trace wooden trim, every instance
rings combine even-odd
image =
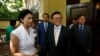
[[[65,24],[70,25],[71,24],[73,18],[77,18],[78,15],[80,15],[80,14],[85,14],[87,16],[87,21],[91,21],[92,20],[92,17],[91,16],[92,16],[92,12],[93,10],[92,9],[91,3],[72,4],[72,5],[69,5],[67,6],[67,23]],[[81,11],[80,9],[82,9],[82,11],[85,11],[85,12],[80,12]],[[76,11],[73,13],[73,11]],[[89,24],[92,24],[88,22]],[[79,12],[77,11],[80,10]],[[79,9],[77,10],[77,9]],[[75,9],[75,10],[74,9]],[[86,11],[85,10],[86,10]],[[78,13],[77,12],[78,12]],[[75,13],[76,13],[76,14]]]

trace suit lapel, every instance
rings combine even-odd
[[[86,30],[86,26],[84,24],[83,33],[83,37],[85,34]]]
[[[54,27],[50,29],[52,30],[50,31],[51,33],[51,43],[54,45],[52,46],[57,46],[55,44],[55,40],[54,31]]]
[[[86,31],[86,27],[85,24],[82,32],[82,40],[84,37],[84,35]],[[80,39],[79,34],[80,36],[79,30],[80,32],[79,27],[79,26],[78,24],[76,32],[78,37],[78,39]],[[78,31],[78,32],[77,33],[77,31]]]
[[[44,23],[42,23],[42,27],[44,32],[45,32]]]
[[[76,26],[76,31],[75,31],[78,38],[76,39],[79,39],[79,34],[80,36],[79,29],[79,25]]]
[[[61,26],[60,34],[58,38],[58,42],[56,46],[55,41],[54,31],[54,27],[52,28],[51,33],[51,41],[54,46],[57,47],[59,44],[63,34],[63,29],[62,31],[63,27]]]

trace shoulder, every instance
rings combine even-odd
[[[72,29],[77,28],[80,26],[77,24],[75,25],[74,26],[73,24]]]
[[[39,27],[44,24],[42,23],[44,22],[40,23],[39,22],[38,27]]]
[[[53,25],[53,23],[52,22],[48,22],[49,25]]]
[[[38,24],[41,25],[44,23],[42,22],[40,23]]]
[[[10,31],[10,27],[9,25],[6,29],[6,31]]]
[[[11,27],[9,26],[8,26],[7,29]]]
[[[71,24],[68,26],[73,26],[75,24]]]
[[[87,25],[84,26],[88,29],[91,29],[91,26]]]
[[[61,28],[66,29],[68,28],[64,26],[60,26],[62,27]]]
[[[73,25],[73,27],[80,27],[78,26],[80,25],[77,24]]]
[[[7,30],[11,30],[12,28],[12,26],[8,26],[6,29]]]
[[[16,29],[12,31],[12,33],[15,32],[19,32],[19,27],[17,28]]]
[[[62,26],[62,30],[63,34],[67,35],[68,37],[70,34],[70,29],[68,27]]]
[[[73,26],[75,24],[71,24],[68,26]]]
[[[50,30],[50,32],[53,28],[54,30],[54,24],[48,26],[48,30]]]
[[[66,31],[69,31],[69,28],[65,26],[61,26],[62,29]]]
[[[21,33],[21,30],[19,26],[18,28],[17,28],[10,33],[13,34],[17,36],[19,36],[19,33]]]
[[[48,24],[54,24],[52,22],[48,22]]]
[[[86,26],[85,27],[90,28],[92,27],[88,25],[84,25]]]

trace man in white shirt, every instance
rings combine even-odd
[[[39,56],[47,56],[47,51],[48,53],[48,55],[51,56],[70,56],[70,46],[71,48],[70,43],[70,36],[69,38],[70,33],[68,29],[69,28],[67,28],[63,26],[62,25],[62,15],[59,11],[55,11],[57,12],[52,13],[51,18],[54,24],[53,26],[48,28],[46,35],[46,39],[45,44],[41,49],[39,53]]]
[[[72,19],[72,24],[69,25],[69,29],[70,29],[75,25],[78,23],[77,20],[77,18],[73,18],[75,19]]]

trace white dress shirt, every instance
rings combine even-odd
[[[55,44],[57,47],[57,45],[59,38],[60,33],[61,29],[61,25],[59,26],[54,26],[54,34]]]

